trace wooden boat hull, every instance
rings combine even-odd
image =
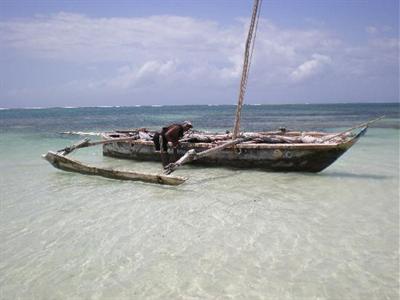
[[[273,171],[320,172],[329,166],[348,150],[353,145],[354,145],[361,135],[365,133],[365,129],[356,136],[342,143],[322,144],[240,144],[230,148],[225,149],[208,157],[202,158],[192,163],[200,165],[221,166],[239,168],[252,168]],[[117,142],[103,145],[103,155],[113,157],[130,159],[144,161],[160,161],[160,154],[155,151],[153,141],[134,140],[127,142]],[[183,143],[178,152],[179,157],[183,156],[188,150],[193,149],[197,152],[200,152],[209,149],[214,146],[209,143]],[[108,134],[104,134],[102,138],[110,139]],[[114,132],[113,138],[117,137]]]

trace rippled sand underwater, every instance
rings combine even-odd
[[[399,285],[399,129],[372,128],[353,148],[321,174],[275,173],[214,168],[184,167],[175,174],[191,177],[183,186],[173,187],[112,180],[58,171],[39,157],[49,149],[57,150],[70,143],[71,139],[42,135],[7,133],[0,134],[1,198],[0,223],[0,299],[398,299]],[[159,171],[160,165],[156,163],[143,163],[102,157],[100,148],[89,148],[72,155],[77,159],[96,164],[136,170]]]

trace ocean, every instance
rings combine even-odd
[[[334,164],[319,174],[262,172],[258,170],[240,170],[209,167],[184,166],[173,174],[190,177],[184,185],[174,187],[135,182],[120,181],[59,171],[40,157],[49,150],[59,150],[79,140],[81,136],[61,134],[61,132],[87,132],[96,140],[98,132],[143,127],[155,129],[172,122],[190,120],[196,129],[211,131],[232,130],[235,106],[90,107],[82,108],[0,109],[0,299],[399,299],[399,137],[400,123],[398,103],[369,104],[245,105],[241,129],[251,131],[273,130],[283,126],[289,129],[339,131],[383,115],[387,117],[372,125],[365,136]],[[71,156],[92,164],[158,173],[161,163],[139,162],[103,157],[100,146],[79,150]]]

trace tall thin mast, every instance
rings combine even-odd
[[[239,90],[239,95],[236,113],[236,115],[232,138],[236,139],[239,133],[240,129],[240,125],[241,111],[245,94],[247,82],[250,66],[251,59],[250,50],[252,51],[253,49],[256,33],[257,24],[260,10],[261,2],[263,0],[254,0],[252,16],[245,47],[244,60]]]

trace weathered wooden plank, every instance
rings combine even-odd
[[[179,185],[185,182],[187,178],[176,176],[172,176],[161,174],[154,174],[120,170],[107,168],[101,168],[88,165],[84,164],[80,162],[51,151],[50,151],[42,157],[55,167],[62,170],[71,172],[75,172],[88,175],[95,175],[113,179],[126,180],[139,181],[151,183],[155,183],[169,185]]]
[[[295,143],[291,144],[287,143],[280,143],[276,144],[266,143],[257,143],[247,144],[243,143],[236,145],[237,148],[242,149],[273,149],[281,147],[284,148],[306,148],[313,149],[330,148],[334,148],[341,143],[332,142],[327,144],[307,143]],[[186,146],[196,148],[210,148],[210,149],[215,147],[215,143],[193,143],[183,142],[181,146]],[[154,147],[154,143],[151,141],[136,140],[132,140],[130,144],[137,145],[150,146]],[[112,139],[110,142],[105,144],[111,144]]]

